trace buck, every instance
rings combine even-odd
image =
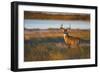
[[[68,32],[68,29],[64,29],[64,39],[65,43],[68,45],[68,48],[76,47],[80,48],[79,47],[80,38],[76,37],[70,36]]]

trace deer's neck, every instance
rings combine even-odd
[[[67,40],[69,36],[67,35],[69,34],[64,34],[64,39]]]

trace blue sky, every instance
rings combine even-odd
[[[55,28],[60,28],[61,24],[63,24],[63,27],[66,28],[70,27],[71,24],[71,28],[77,29],[75,28],[82,29],[90,29],[90,23],[87,21],[82,21],[76,20],[78,21],[73,20],[75,21],[70,20],[64,21],[66,20],[39,20],[29,19],[25,19],[24,22],[24,27],[26,28],[33,29],[37,28],[42,29]]]

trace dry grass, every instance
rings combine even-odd
[[[62,30],[53,30],[55,31],[51,30],[47,30],[46,32],[41,32],[41,29],[40,31],[36,32],[38,31],[25,31],[24,36],[25,36],[25,40],[28,40],[34,38],[46,38],[50,37],[50,38],[63,37],[63,35],[64,35]],[[84,39],[88,39],[86,40],[90,39],[90,34],[89,30],[72,30],[68,33],[72,36],[77,37]]]
[[[65,43],[63,37],[63,32],[59,30],[60,31],[49,31],[43,32],[29,31],[25,32],[25,40],[24,45],[25,43],[24,48],[24,61],[42,61],[55,60],[76,59],[85,59],[90,58],[90,46],[84,45],[85,46],[80,46],[80,48],[75,47],[73,48],[68,48],[68,47]],[[79,38],[84,39],[89,40],[90,39],[90,35],[89,31],[74,30],[73,32],[73,29],[70,33],[70,35],[77,37],[81,37]]]

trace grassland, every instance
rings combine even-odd
[[[39,31],[34,30],[28,31],[30,30],[25,30],[24,37],[25,37],[24,42],[24,61],[41,61],[56,60],[61,60],[76,59],[85,59],[90,58],[90,45],[89,45],[90,43],[89,42],[85,42],[85,43],[86,44],[82,45],[83,43],[80,44],[80,48],[75,48],[77,47],[72,48],[68,48],[68,47],[65,43],[63,37],[63,31],[59,29],[55,30],[37,30]],[[69,34],[72,36],[81,38],[81,39],[89,41],[90,39],[90,34],[89,30],[71,30]]]

